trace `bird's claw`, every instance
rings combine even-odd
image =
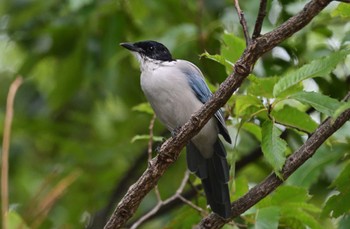
[[[176,136],[180,131],[181,127],[180,126],[175,128],[171,131],[171,133],[172,137]]]
[[[155,151],[158,155],[160,153],[161,145],[159,145],[155,148]]]

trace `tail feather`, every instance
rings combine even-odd
[[[208,176],[207,162],[205,158],[203,157],[195,146],[192,142],[189,142],[186,147],[187,153],[186,152],[187,165],[189,170],[194,173],[201,179],[206,179]]]
[[[229,191],[228,187],[229,175],[229,167],[225,158],[226,152],[220,140],[218,139],[214,146],[214,153],[212,157],[206,160],[200,153],[193,143],[191,141],[187,146],[187,162],[189,170],[197,175],[201,179],[207,199],[207,201],[210,206],[212,211],[224,218],[229,218],[231,215],[231,209]]]
[[[214,154],[212,158],[211,158],[215,172],[216,176],[217,174],[217,179],[218,179],[223,183],[228,183],[229,179],[229,167],[226,158],[226,152],[224,147],[220,140],[218,139],[214,146]]]

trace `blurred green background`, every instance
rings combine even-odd
[[[0,7],[0,132],[2,137],[7,91],[16,76],[20,75],[25,79],[16,96],[15,109],[11,139],[9,182],[10,198],[10,209],[31,228],[99,228],[128,188],[147,166],[147,140],[130,141],[136,136],[149,134],[148,126],[152,116],[146,112],[136,111],[132,108],[146,101],[139,86],[139,67],[132,55],[121,47],[118,43],[145,40],[156,40],[165,44],[176,58],[189,60],[198,65],[214,88],[227,77],[225,68],[217,63],[199,56],[206,51],[212,54],[220,54],[225,33],[234,34],[239,40],[244,39],[232,0],[199,0],[195,1],[171,0],[161,1],[147,0],[1,0]],[[279,76],[287,70],[302,65],[339,47],[350,38],[350,25],[347,17],[339,13],[335,15],[330,13],[337,5],[332,5],[309,25],[272,52],[268,53],[257,63],[254,73],[258,76]],[[182,228],[197,222],[202,217],[186,205],[169,211],[146,224],[145,228],[159,228],[166,225],[170,228]],[[268,14],[263,25],[263,33],[268,32],[301,9],[307,1],[273,0],[268,3]],[[339,68],[338,73],[322,79],[310,80],[309,84],[331,97],[341,99],[349,89],[349,68]],[[161,197],[165,198],[173,194],[180,184],[185,168],[184,154],[180,159],[165,175],[160,182]],[[238,176],[247,177],[249,184],[261,181],[272,169],[258,156],[253,158],[254,163],[246,165]],[[259,142],[251,135],[241,130],[234,151],[238,160],[259,147]],[[327,187],[339,170],[335,165],[331,170],[321,176],[316,175],[305,185],[309,188],[318,186]],[[240,1],[251,33],[259,6],[257,1]],[[57,198],[53,198],[52,190],[57,190],[59,183],[72,174],[78,174],[72,184],[64,188],[64,193]],[[136,218],[148,211],[157,202],[153,192],[142,203],[137,213]],[[332,162],[338,160],[350,147],[344,143],[333,147],[339,154]],[[303,139],[292,132],[289,137],[292,150],[300,144]],[[163,126],[157,121],[155,127],[155,135],[169,137]],[[234,123],[230,124],[230,132],[236,135],[238,127]],[[201,195],[196,201],[204,208],[204,199]],[[40,206],[46,206],[47,214],[40,211]],[[246,82],[237,94],[244,93]],[[234,52],[232,56],[239,56],[240,49]],[[327,152],[331,146],[324,146],[323,151]],[[50,199],[53,205],[44,205]],[[195,178],[190,177],[194,183],[198,182]],[[154,143],[154,149],[161,144]]]

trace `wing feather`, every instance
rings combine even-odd
[[[197,66],[196,66],[190,62],[182,60],[177,61],[181,61],[179,65],[180,68],[183,73],[186,74],[189,83],[193,91],[197,97],[203,104],[205,103],[211,98],[212,94],[209,88],[206,83],[203,75]],[[215,113],[215,118],[216,118],[218,122],[219,132],[224,138],[227,142],[231,143],[231,139],[229,135],[228,131],[226,127],[223,111],[220,109]]]

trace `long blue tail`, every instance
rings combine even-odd
[[[207,201],[211,208],[213,212],[226,219],[232,215],[231,208],[229,190],[228,186],[229,176],[229,167],[226,158],[226,152],[224,147],[219,138],[218,138],[214,146],[214,153],[212,157],[206,160],[200,153],[196,147],[192,142],[188,143],[187,148],[187,162],[189,170],[197,175],[201,179],[207,199]]]

